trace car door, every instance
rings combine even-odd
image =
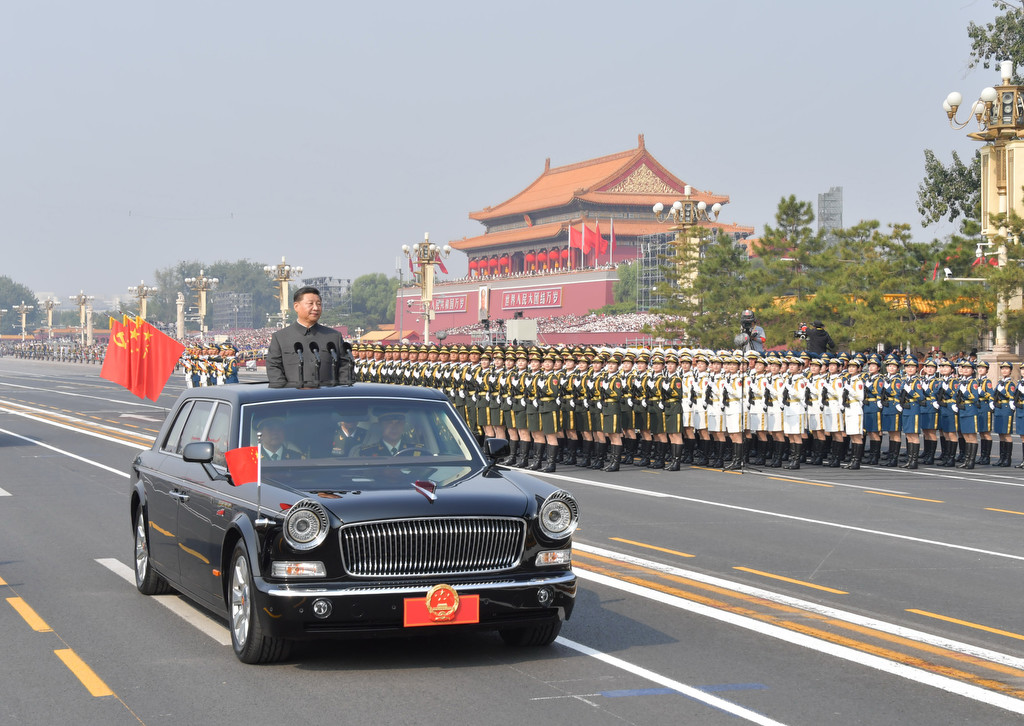
[[[223,600],[218,574],[220,567],[220,545],[225,527],[232,515],[232,486],[226,481],[211,479],[201,466],[193,464],[184,475],[181,487],[183,492],[187,490],[187,497],[180,498],[177,516],[179,563],[182,584],[190,591],[205,599],[219,602]],[[209,425],[202,438],[214,444],[214,465],[222,472],[226,472],[224,453],[234,447],[230,440],[231,405],[220,401],[212,412]]]
[[[150,557],[155,568],[173,582],[178,580],[178,551],[176,529],[178,498],[172,492],[175,485],[165,472],[169,463],[180,459],[182,433],[193,407],[193,401],[186,401],[177,412],[166,437],[161,443],[159,462],[154,469],[140,469],[140,477],[145,487]]]
[[[182,571],[184,539],[181,534],[179,521],[181,505],[192,497],[193,480],[207,476],[201,464],[185,462],[182,456],[184,448],[189,443],[204,441],[216,403],[210,400],[196,400],[189,411],[178,437],[159,472],[160,483],[151,508],[159,512],[160,518],[156,525],[151,521],[151,529],[155,529],[154,539],[158,542],[161,556],[174,573],[173,578],[177,584],[182,584]]]

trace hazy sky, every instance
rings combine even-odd
[[[947,162],[954,148],[968,159],[976,144],[949,127],[940,104],[956,88],[968,99],[999,80],[996,70],[968,69],[968,21],[987,22],[996,14],[989,0],[900,0],[836,3],[817,0],[670,2],[371,2],[313,1],[177,2],[2,0],[0,12],[0,272],[37,291],[114,296],[180,260],[247,259],[303,265],[307,274],[353,278],[371,272],[393,273],[401,245],[430,236],[439,243],[484,231],[467,213],[508,199],[541,174],[546,156],[556,166],[634,148],[640,132],[654,157],[692,186],[732,196],[720,219],[764,230],[783,195],[811,201],[834,185],[844,187],[844,225],[864,219],[910,223],[919,242],[947,235],[952,224],[921,229],[915,203],[926,147]],[[447,266],[453,274],[465,274],[466,257],[456,252]]]

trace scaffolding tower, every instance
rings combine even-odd
[[[843,229],[843,200],[842,187],[834,186],[827,192],[818,195],[818,232],[825,235],[827,241],[832,244],[838,240],[833,230]]]

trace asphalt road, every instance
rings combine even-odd
[[[554,645],[540,649],[507,648],[494,634],[442,630],[410,639],[331,642],[303,645],[285,664],[244,666],[232,654],[223,618],[198,609],[177,596],[143,597],[133,586],[128,498],[130,461],[155,433],[182,384],[176,376],[155,405],[98,378],[99,367],[1,358],[0,363],[0,600],[0,724],[395,723],[598,724],[1020,724],[1024,713],[1024,471],[984,467],[971,472],[927,467],[914,472],[869,467],[857,472],[815,467],[736,474],[688,467],[677,473],[630,469],[613,474],[564,467],[551,478],[578,495],[583,515],[573,560],[582,584],[575,613]]]

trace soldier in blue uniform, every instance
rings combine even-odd
[[[901,428],[900,411],[896,408],[899,402],[904,381],[899,372],[900,362],[895,354],[891,354],[885,359],[886,375],[881,379],[880,388],[882,395],[882,402],[881,431],[888,432],[889,448],[884,460],[879,463],[883,466],[892,467],[897,466],[901,445]]]
[[[955,402],[952,409],[958,414],[959,430],[965,441],[964,460],[956,467],[967,469],[974,469],[979,447],[978,440],[978,416],[982,403],[982,387],[980,382],[975,376],[975,363],[967,358],[960,360],[958,367],[961,376],[955,381]]]
[[[229,343],[225,343],[220,346],[221,355],[223,366],[225,384],[238,383],[238,361],[235,348]]]
[[[1017,385],[1011,377],[1012,365],[1009,361],[1003,361],[1000,365],[1000,377],[993,389],[994,403],[991,432],[999,436],[999,458],[995,465],[1001,467],[1007,467],[1011,466],[1013,422],[1013,403],[1016,393]]]

